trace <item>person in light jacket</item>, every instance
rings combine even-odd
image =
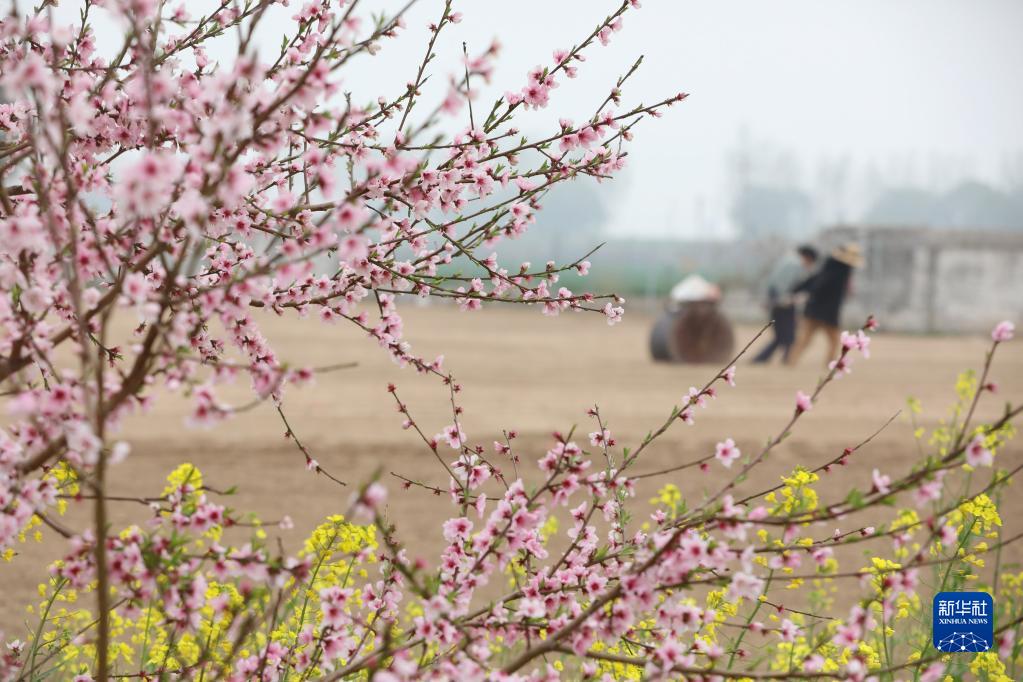
[[[808,245],[801,245],[796,249],[795,256],[786,256],[773,270],[767,281],[767,296],[770,316],[773,321],[773,339],[752,361],[757,364],[768,363],[777,350],[781,350],[783,361],[787,360],[796,337],[796,305],[792,290],[805,280],[816,264],[819,252],[813,247]]]

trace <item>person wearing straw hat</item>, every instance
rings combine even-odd
[[[794,366],[818,332],[823,332],[828,342],[827,364],[837,357],[840,340],[839,320],[842,306],[849,291],[853,270],[863,266],[864,260],[859,246],[854,243],[846,243],[834,249],[819,271],[793,289],[794,293],[803,292],[807,293],[807,301],[795,344],[785,363]]]

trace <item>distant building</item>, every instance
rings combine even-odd
[[[867,263],[853,278],[854,291],[842,315],[847,326],[871,313],[877,315],[884,329],[913,332],[958,332],[986,330],[1002,319],[1009,319],[1019,323],[1023,318],[1023,231],[953,230],[925,228],[857,226],[842,226],[824,230],[819,238],[823,247],[829,248],[841,242],[855,241],[861,244]]]

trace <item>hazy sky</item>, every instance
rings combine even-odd
[[[726,157],[744,127],[752,139],[791,149],[801,158],[805,181],[810,183],[817,158],[847,155],[863,164],[873,159],[879,166],[905,165],[915,157],[921,181],[925,180],[929,157],[939,157],[962,172],[998,183],[1008,154],[1023,150],[1023,3],[1016,0],[777,0],[717,0],[713,1],[645,0],[608,47],[596,51],[572,89],[558,90],[556,103],[599,96],[619,66],[644,53],[644,67],[625,92],[649,102],[663,92],[681,88],[692,96],[663,119],[644,124],[632,147],[631,166],[614,224],[615,230],[695,235],[697,204],[703,202],[706,226],[728,230]],[[613,2],[520,0],[514,3],[488,2],[467,8],[465,29],[477,33],[499,32],[507,48],[498,80],[513,76],[549,54],[550,48],[572,42],[565,27],[589,29],[593,17]]]
[[[626,103],[648,102],[680,90],[692,96],[661,119],[642,124],[632,145],[627,176],[619,180],[612,228],[616,233],[691,236],[714,230],[719,236],[729,233],[727,153],[735,148],[742,129],[754,143],[789,150],[799,159],[803,183],[810,188],[820,159],[848,157],[861,169],[871,162],[885,173],[925,183],[934,181],[934,167],[941,166],[946,183],[959,174],[1001,184],[1005,162],[1023,148],[1023,0],[645,0],[641,9],[627,13],[624,30],[614,35],[610,47],[592,47],[577,79],[554,91],[550,108],[530,114],[519,126],[527,132],[549,132],[559,116],[583,120],[637,56],[645,55],[644,65],[625,88]],[[505,46],[492,85],[478,106],[509,89],[519,90],[530,67],[550,62],[552,49],[569,47],[583,38],[618,3],[612,0],[455,0],[465,17],[438,45],[436,95],[444,95],[446,74],[454,70],[464,39],[472,51],[482,50],[493,36]],[[360,101],[400,91],[424,51],[427,23],[439,15],[442,0],[421,0],[409,15],[406,35],[345,80]],[[365,0],[364,7],[395,7],[391,0]],[[114,38],[113,29],[96,25],[101,38]],[[61,0],[64,15],[79,3]],[[210,3],[195,1],[195,14]],[[286,16],[302,5],[293,0]]]

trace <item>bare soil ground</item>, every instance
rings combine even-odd
[[[594,426],[584,411],[597,403],[620,445],[634,445],[661,423],[691,385],[702,385],[718,368],[706,366],[667,366],[650,362],[646,344],[652,317],[630,311],[621,325],[609,329],[600,316],[571,314],[549,320],[534,310],[493,309],[465,315],[450,307],[405,308],[406,334],[416,352],[429,359],[444,352],[447,367],[462,385],[463,426],[471,441],[489,445],[505,428],[519,431],[518,451],[528,465],[551,445],[550,432],[578,427],[581,441]],[[448,476],[412,431],[403,431],[386,384],[392,381],[429,436],[451,422],[447,388],[439,380],[398,367],[364,335],[346,326],[325,326],[314,320],[267,319],[265,329],[284,358],[306,366],[353,362],[358,366],[317,377],[315,385],[287,392],[284,407],[293,428],[320,463],[334,475],[356,484],[381,469],[391,492],[389,514],[413,553],[431,559],[441,537],[439,523],[453,513],[448,501],[418,489],[404,490],[390,472],[444,487]],[[209,485],[240,488],[227,504],[273,521],[288,513],[296,528],[281,535],[290,549],[324,516],[345,510],[349,493],[308,471],[272,406],[262,405],[213,430],[189,430],[183,423],[190,404],[179,396],[161,396],[150,413],[131,418],[122,435],[133,444],[129,459],[111,471],[112,494],[137,495],[159,494],[166,474],[184,460],[200,466]],[[854,373],[831,385],[821,402],[770,457],[750,485],[765,487],[798,464],[816,466],[868,436],[915,396],[924,403],[923,424],[933,426],[953,402],[956,373],[967,368],[981,369],[987,336],[923,337],[880,333],[874,340],[871,360],[857,359]],[[796,369],[739,365],[738,388],[727,390],[689,427],[678,423],[646,453],[636,472],[659,470],[712,452],[716,441],[732,436],[744,453],[753,452],[782,427],[792,410],[796,389],[812,389],[823,367],[823,344],[819,340]],[[908,470],[920,456],[905,415],[898,418],[844,469],[820,482],[822,501],[843,499],[851,481],[867,490],[874,466],[895,477]],[[9,636],[22,635],[25,604],[34,602],[42,567],[61,547],[49,534],[42,544],[27,543],[13,563],[0,566],[0,626]],[[980,418],[997,417],[1005,400],[1023,401],[1023,341],[1003,346],[993,370],[1001,392],[981,403]],[[726,471],[716,464],[706,473],[690,470],[667,477],[694,500],[725,482]],[[1023,495],[1014,495],[1002,507],[1006,537],[1020,531]],[[112,511],[115,528],[146,518],[147,509],[132,503],[117,503]],[[1022,440],[998,455],[1003,467],[1020,463]],[[644,502],[662,481],[643,484],[639,497]],[[245,403],[246,386],[226,397]],[[741,327],[736,337],[747,340],[757,330]],[[87,509],[69,514],[72,526]]]

